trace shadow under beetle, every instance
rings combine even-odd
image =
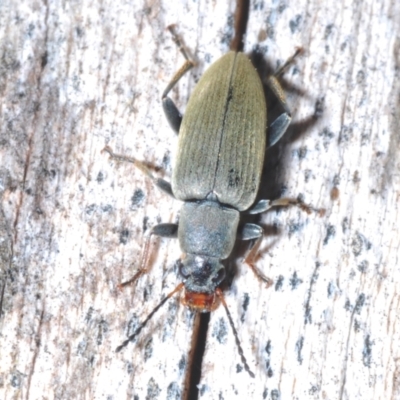
[[[178,224],[165,223],[154,226],[147,235],[139,269],[132,279],[122,285],[136,281],[146,271],[151,235],[178,239],[184,256],[179,265],[179,273],[183,281],[157,305],[134,333],[118,347],[118,352],[137,336],[142,329],[163,304],[176,293],[184,289],[183,304],[198,312],[212,312],[221,302],[226,310],[242,362],[247,372],[254,377],[245,359],[234,324],[220,288],[225,276],[225,268],[221,261],[227,259],[232,252],[236,238],[255,241],[245,257],[245,261],[262,281],[270,281],[252,264],[263,235],[263,229],[256,224],[247,223],[238,231],[240,213],[259,214],[274,206],[285,206],[294,202],[290,199],[262,200],[254,204],[260,183],[266,148],[276,143],[285,132],[291,120],[290,114],[283,91],[276,78],[291,60],[274,75],[269,77],[267,83],[281,104],[283,112],[268,128],[267,141],[267,110],[262,81],[245,53],[230,51],[215,62],[203,75],[193,91],[183,117],[168,95],[178,81],[193,65],[171,25],[169,29],[186,62],[176,73],[162,95],[163,108],[169,124],[179,136],[178,152],[173,171],[171,184],[162,179],[154,177],[144,164],[132,158],[115,154],[108,146],[104,149],[116,160],[132,162],[161,189],[176,199],[183,201]]]

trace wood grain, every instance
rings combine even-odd
[[[153,1],[117,2],[4,0],[0,9],[0,140],[2,215],[2,280],[6,282],[0,331],[0,399],[180,399],[192,342],[193,315],[173,298],[133,344],[117,355],[113,350],[179,281],[174,266],[181,253],[175,241],[154,240],[151,271],[134,286],[119,292],[117,285],[134,274],[143,244],[144,230],[159,222],[176,222],[180,205],[158,191],[131,165],[112,162],[101,150],[108,144],[116,151],[144,160],[162,176],[170,178],[177,140],[162,114],[160,96],[171,76],[183,61],[165,27],[174,22],[197,63],[187,80],[183,78],[173,96],[182,111],[197,80],[206,68],[229,49],[235,1]],[[302,197],[307,204],[326,209],[325,215],[307,214],[295,207],[267,212],[260,222],[267,232],[256,266],[275,281],[273,287],[267,290],[237,258],[237,274],[226,297],[248,361],[257,376],[253,380],[243,370],[223,307],[212,313],[200,383],[199,399],[400,399],[399,196],[399,138],[400,4],[395,1],[300,1],[279,2],[252,1],[245,52],[258,48],[274,70],[301,47],[306,51],[282,77],[294,121],[283,142],[267,152],[267,165],[260,195],[275,198],[281,196]]]

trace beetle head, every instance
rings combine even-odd
[[[225,269],[218,259],[209,257],[188,254],[181,263],[179,268],[179,272],[184,281],[185,291],[183,303],[193,310],[203,312],[208,312],[214,310],[218,305],[217,296],[216,298],[215,292],[220,283],[225,279]]]
[[[186,289],[183,296],[181,299],[181,303],[188,307],[192,310],[198,312],[209,312],[213,311],[217,308],[219,304],[219,300],[215,292],[210,294],[208,293],[193,292]]]

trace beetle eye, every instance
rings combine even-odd
[[[226,269],[223,268],[219,269],[216,276],[212,278],[212,281],[217,284],[218,284],[223,281],[223,280],[225,277],[225,270]]]
[[[181,261],[179,264],[179,273],[183,278],[187,279],[190,275],[186,270],[186,269],[183,263]]]

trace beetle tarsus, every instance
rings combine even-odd
[[[101,151],[109,153],[110,157],[115,160],[119,162],[128,162],[133,164],[146,176],[151,179],[155,186],[156,186],[165,193],[174,198],[175,198],[172,191],[171,184],[163,179],[162,178],[158,178],[153,175],[150,170],[143,162],[139,161],[132,157],[127,156],[114,153],[112,149],[108,145]]]
[[[137,271],[133,277],[127,281],[121,283],[116,287],[121,290],[126,286],[130,285],[136,282],[142,274],[143,274],[147,271],[140,270],[138,271]]]
[[[263,238],[262,233],[263,235],[262,227],[258,227],[261,229],[261,234],[250,248],[244,259],[244,263],[248,265],[255,275],[261,282],[266,283],[266,288],[268,288],[273,284],[273,280],[268,277],[261,272],[255,265],[255,261],[258,255],[258,250]]]
[[[171,25],[166,28],[171,32],[173,39],[179,50],[185,59],[185,61],[181,68],[176,72],[170,81],[165,89],[162,94],[162,103],[165,115],[172,129],[178,134],[180,127],[182,119],[182,115],[178,109],[175,104],[168,96],[169,93],[181,78],[195,65],[189,56],[187,52],[175,30],[175,25]]]
[[[258,279],[262,282],[266,284],[266,289],[267,289],[273,285],[273,280],[270,278],[264,275],[252,262],[246,261],[245,262],[251,269],[257,278]]]
[[[189,61],[193,64],[190,57],[189,56],[184,45],[182,44],[181,40],[175,30],[176,26],[176,24],[172,24],[167,27],[167,28],[170,32],[172,36],[173,40],[177,46],[179,50],[182,54],[184,56],[185,60]]]

